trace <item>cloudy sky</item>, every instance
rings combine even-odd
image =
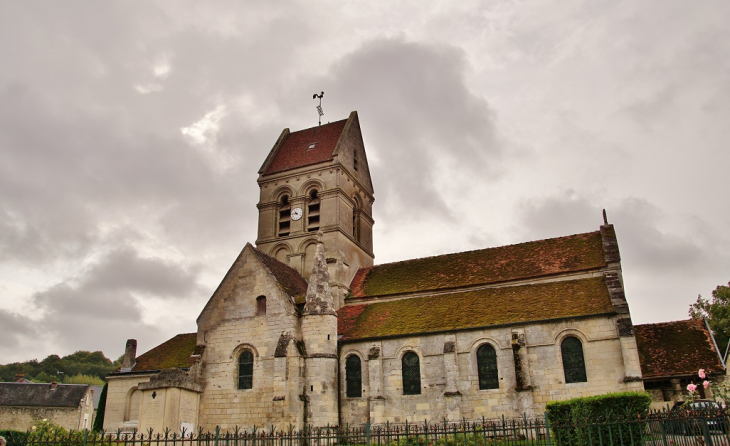
[[[240,250],[256,236],[257,171],[282,129],[300,130],[318,123],[312,93],[324,91],[324,120],[339,120],[358,110],[375,187],[375,262],[380,263],[598,230],[603,207],[618,233],[627,295],[635,324],[687,318],[688,304],[730,280],[730,209],[728,176],[730,129],[730,1],[598,1],[282,1],[6,2],[0,3],[0,364],[90,349],[118,358],[127,338],[138,338],[140,353],[178,333],[195,331],[196,317]]]

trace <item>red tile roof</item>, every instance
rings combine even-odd
[[[643,379],[676,377],[696,375],[699,368],[704,368],[709,373],[720,373],[724,371],[722,364],[703,320],[691,319],[687,320],[633,326],[637,344]]]
[[[196,347],[197,333],[188,333],[186,334],[180,334],[150,350],[136,358],[136,363],[132,369],[132,372],[148,371],[160,370],[170,368],[189,368],[197,359],[190,356],[193,354],[202,354],[202,347]]]
[[[612,313],[613,309],[607,287],[603,277],[576,280],[551,282],[539,284],[485,289],[465,292],[455,292],[432,296],[346,306],[338,311],[338,333],[344,341],[373,338],[448,331],[515,323],[520,323]]]
[[[347,119],[291,133],[284,139],[270,164],[263,175],[271,174],[332,160],[334,150],[344,129]],[[313,149],[309,148],[312,143],[316,143]]]
[[[289,295],[295,298],[296,303],[304,303],[308,285],[305,279],[293,268],[285,264],[255,248],[254,251],[262,262],[275,278],[284,291]]]
[[[430,257],[368,267],[359,269],[350,285],[353,297],[381,296],[424,291],[455,288],[551,275],[600,268],[606,265],[600,231],[487,249]]]

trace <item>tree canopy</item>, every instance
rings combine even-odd
[[[689,314],[694,319],[705,317],[714,333],[721,355],[724,355],[726,349],[730,338],[730,281],[727,286],[723,285],[719,285],[712,292],[712,298],[708,300],[699,295],[696,302],[690,305]]]
[[[7,382],[14,382],[17,374],[23,374],[24,378],[36,382],[49,382],[54,381],[68,383],[100,384],[101,380],[121,364],[117,361],[113,362],[100,351],[93,352],[85,351],[79,351],[63,357],[54,354],[48,356],[40,362],[36,359],[4,365],[0,365],[0,381]]]

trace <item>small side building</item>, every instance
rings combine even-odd
[[[83,384],[31,383],[25,382],[15,382],[11,383],[0,383],[0,417],[2,428],[11,430],[24,431],[28,429],[37,422],[46,419],[67,429],[73,430],[90,429],[93,421],[94,407],[91,386]]]
[[[659,409],[672,406],[677,402],[689,399],[687,385],[692,383],[698,386],[697,392],[700,398],[713,398],[711,390],[703,388],[698,372],[700,368],[705,369],[709,381],[717,383],[722,382],[726,379],[726,370],[711,331],[704,320],[691,319],[685,320],[633,326],[640,360],[645,390],[653,396],[652,408]]]

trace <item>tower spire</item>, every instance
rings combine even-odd
[[[313,262],[313,266],[308,286],[306,297],[306,301],[303,313],[306,315],[322,315],[326,314],[335,315],[333,297],[330,289],[329,280],[329,274],[326,260],[324,243],[322,242],[323,233],[320,229],[317,234],[318,238],[316,250]]]

